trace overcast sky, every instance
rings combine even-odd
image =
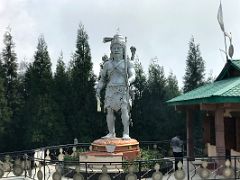
[[[25,59],[32,63],[39,35],[43,34],[48,45],[48,48],[54,69],[61,50],[63,50],[64,60],[67,64],[71,56],[75,49],[75,45],[78,26],[81,21],[84,25],[89,37],[89,41],[95,73],[98,74],[101,57],[105,54],[109,55],[109,44],[102,44],[102,38],[108,36],[113,36],[119,27],[121,34],[128,37],[128,46],[134,45],[137,49],[137,54],[146,71],[152,58],[158,57],[158,63],[164,67],[166,74],[172,71],[177,77],[180,86],[182,86],[182,81],[185,70],[185,63],[188,50],[188,43],[192,35],[195,37],[195,42],[200,44],[200,48],[202,56],[205,61],[207,74],[212,70],[214,76],[218,75],[225,63],[224,54],[220,53],[220,48],[224,49],[223,35],[216,18],[219,5],[219,0],[0,0],[0,46],[1,50],[3,46],[2,40],[6,27],[10,26],[12,30],[12,34],[16,45],[16,50],[19,62]],[[240,0],[222,0],[223,11],[225,27],[228,32],[232,32],[235,50],[234,59],[240,59]]]

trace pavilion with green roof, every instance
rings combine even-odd
[[[224,156],[229,153],[231,149],[235,151],[240,151],[240,60],[227,60],[226,64],[221,72],[213,83],[205,85],[191,91],[167,101],[168,104],[174,106],[176,110],[186,111],[187,137],[187,156],[192,157],[193,155],[192,123],[194,110],[199,110],[206,111],[205,116],[203,120],[203,131],[204,143],[210,143],[216,146],[216,156]]]

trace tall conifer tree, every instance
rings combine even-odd
[[[4,83],[5,87],[6,97],[8,105],[11,109],[15,107],[14,106],[16,102],[17,81],[17,59],[16,54],[14,50],[15,45],[13,41],[11,33],[8,30],[4,35],[4,39],[3,41],[5,46],[2,52],[3,68],[4,73],[5,75],[5,79]]]
[[[186,62],[186,71],[184,77],[184,84],[183,91],[186,92],[190,91],[204,84],[205,68],[205,64],[203,58],[201,57],[201,53],[199,48],[199,44],[196,45],[194,41],[194,38],[192,37],[189,43],[189,47],[188,54]]]
[[[9,141],[5,143],[7,143],[9,149],[7,150],[13,150],[21,146],[17,144],[20,140],[21,142],[19,134],[20,132],[19,127],[21,127],[20,123],[21,119],[20,115],[23,104],[23,101],[21,91],[20,82],[18,78],[17,69],[17,57],[14,49],[15,47],[12,36],[10,30],[5,32],[3,41],[5,46],[4,47],[2,51],[2,72],[3,76],[5,93],[6,101],[8,107],[11,112],[11,120],[8,125],[7,131],[7,137]]]
[[[93,65],[92,63],[90,49],[88,41],[88,35],[83,25],[80,23],[77,34],[76,49],[72,59],[71,78],[72,93],[71,96],[72,108],[69,123],[71,123],[71,132],[73,132],[74,136],[78,138],[83,141],[88,141],[94,136],[94,132],[90,130],[92,127],[96,127],[97,123],[95,123],[96,107],[95,88],[94,90],[95,82],[95,77],[92,70]]]
[[[54,95],[57,103],[59,104],[61,111],[65,111],[64,110],[67,104],[66,103],[68,98],[69,88],[69,79],[68,75],[66,71],[66,67],[64,62],[63,59],[63,55],[62,52],[57,62],[56,71],[54,75]]]
[[[173,72],[170,72],[169,76],[167,78],[167,84],[166,88],[167,98],[168,100],[177,96],[181,94],[180,93],[177,79],[175,75],[174,76]]]
[[[25,86],[26,92],[25,96],[26,100],[25,112],[26,124],[27,125],[26,130],[25,143],[27,144],[31,143],[32,147],[56,144],[60,144],[64,136],[65,131],[62,129],[65,127],[64,123],[63,118],[58,112],[58,105],[54,101],[52,96],[53,84],[50,59],[47,48],[47,45],[42,35],[38,40],[38,41],[37,49],[34,56],[34,61],[28,68],[25,78]]]
[[[145,123],[144,118],[143,120],[143,115],[145,108],[143,94],[146,89],[147,81],[146,75],[145,74],[141,63],[137,57],[134,62],[134,66],[136,77],[135,81],[133,82],[133,86],[136,88],[135,93],[135,98],[133,101],[133,106],[131,111],[131,115],[133,123],[133,128],[131,128],[131,136],[135,138],[140,138],[144,139],[145,138],[141,137],[142,131],[142,127],[144,127]]]
[[[164,71],[164,68],[160,66],[160,65],[155,62],[153,62],[149,67],[148,85],[148,90],[150,94],[153,99],[152,98],[153,102],[155,98],[157,98],[161,101],[164,102],[166,99],[165,94],[166,96],[166,83],[167,83]]]
[[[183,89],[184,93],[192,90],[201,86],[205,83],[205,63],[202,57],[201,58],[201,53],[199,48],[199,44],[195,44],[194,38],[192,37],[189,43],[189,47],[188,54],[186,62],[186,71],[184,77],[184,85]],[[199,147],[199,146],[202,141],[202,125],[201,114],[198,110],[193,114],[195,115],[193,123],[193,139],[198,143],[194,144]]]
[[[145,73],[144,73],[142,65],[140,61],[138,60],[140,59],[136,59],[134,63],[134,67],[136,75],[136,78],[134,83],[132,84],[136,87],[137,91],[137,97],[136,97],[137,99],[142,97],[145,86],[146,88],[147,79]]]
[[[171,128],[171,131],[165,131],[165,138],[168,139],[169,139],[177,135],[181,136],[181,138],[184,138],[185,136],[185,122],[183,114],[175,110],[176,109],[172,106],[170,106],[166,105],[164,109],[164,116],[166,120],[164,124],[165,127],[167,127]],[[181,94],[178,86],[178,82],[176,77],[173,73],[171,71],[167,78],[166,92],[166,96],[167,100],[169,100]]]
[[[7,107],[7,102],[5,97],[5,93],[3,84],[3,80],[0,76],[0,113],[1,111],[0,116],[0,152],[3,152],[9,149],[8,148],[9,143],[6,138],[7,138],[9,125],[11,116],[11,112],[8,106]]]
[[[147,89],[143,92],[143,100],[144,108],[143,117],[144,126],[142,126],[146,129],[141,133],[141,139],[148,140],[159,140],[160,138],[164,138],[164,134],[165,132],[159,129],[162,129],[162,125],[165,120],[163,110],[164,112],[164,103],[166,99],[165,94],[166,96],[166,80],[163,67],[160,66],[160,65],[153,61],[150,65],[148,71]],[[154,132],[151,130],[155,129],[155,131]],[[154,133],[149,133],[149,131],[153,132]]]
[[[66,70],[66,68],[65,64],[63,60],[63,56],[62,51],[57,62],[56,71],[54,75],[54,80],[53,97],[58,107],[59,112],[58,113],[63,119],[62,125],[65,127],[62,127],[65,132],[65,136],[63,140],[62,138],[62,141],[67,143],[72,142],[72,139],[70,139],[71,135],[71,131],[69,131],[68,124],[68,115],[72,112],[69,112],[69,108],[71,105],[69,102],[69,97],[70,89],[69,84],[70,86],[69,80],[69,76]]]

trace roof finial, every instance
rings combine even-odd
[[[230,35],[226,36],[229,38],[230,43],[228,51],[228,53],[231,59],[232,59],[234,52],[234,47],[232,43],[232,35],[230,31]]]
[[[226,56],[226,60],[228,60],[228,54],[232,60],[232,58],[234,53],[234,48],[232,42],[232,36],[231,32],[228,34],[225,29],[224,25],[223,16],[223,12],[222,7],[221,0],[220,1],[220,3],[217,16],[218,21],[221,29],[224,35],[224,36],[225,51],[224,52]],[[226,37],[228,37],[230,45],[229,44],[229,48],[227,52],[227,42]]]
[[[220,4],[218,9],[217,18],[218,21],[221,29],[223,33],[224,37],[225,52],[226,56],[226,62],[228,60],[227,49],[226,36],[223,18],[223,12],[222,7],[221,0],[220,0]]]

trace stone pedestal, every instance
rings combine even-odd
[[[139,154],[140,153],[139,142],[136,140],[135,139],[123,140],[120,138],[116,138],[112,139],[101,139],[95,140],[92,144],[92,151],[96,153],[99,152],[105,153],[107,155],[111,155],[116,154],[114,155],[121,154],[122,154],[124,159],[129,160],[134,160]],[[111,152],[112,151],[114,152]]]
[[[118,171],[122,169],[122,164],[123,160],[133,160],[137,158],[137,157],[140,153],[139,143],[136,139],[123,140],[120,138],[113,138],[111,139],[98,139],[94,141],[91,145],[91,151],[81,153],[79,158],[81,163],[88,163],[88,167],[89,167],[96,172],[98,168],[100,171],[102,166],[104,163],[108,168],[111,171]]]

